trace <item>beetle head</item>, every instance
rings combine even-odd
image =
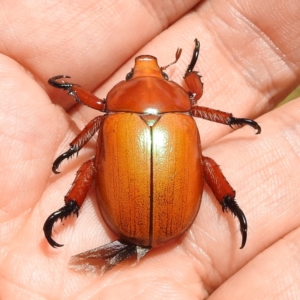
[[[134,78],[143,77],[155,77],[164,79],[168,80],[168,76],[164,73],[158,65],[156,57],[149,55],[142,55],[135,58],[135,65],[133,69],[127,74],[126,79],[127,80]]]

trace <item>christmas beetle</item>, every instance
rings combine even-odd
[[[46,239],[52,247],[62,247],[52,237],[52,230],[55,222],[78,212],[91,186],[95,182],[97,202],[104,221],[119,239],[98,248],[76,255],[73,260],[100,259],[104,261],[104,270],[108,270],[130,256],[136,254],[139,261],[151,248],[163,245],[179,237],[192,225],[200,206],[204,182],[209,186],[224,211],[229,211],[238,218],[242,237],[241,248],[245,246],[247,235],[247,219],[235,200],[235,192],[225,178],[216,162],[212,159],[202,155],[199,133],[193,117],[201,118],[233,127],[238,126],[249,125],[255,129],[259,135],[261,127],[253,120],[242,118],[235,118],[232,114],[196,105],[203,93],[203,85],[197,71],[192,71],[199,56],[200,42],[195,38],[195,46],[191,61],[185,73],[184,78],[188,91],[176,83],[169,80],[165,70],[179,59],[182,49],[177,49],[175,62],[163,67],[159,67],[156,58],[150,55],[141,55],[136,58],[134,68],[127,74],[126,79],[114,86],[105,99],[100,99],[80,86],[64,80],[70,76],[60,75],[49,79],[49,84],[56,88],[65,90],[79,102],[105,113],[93,119],[70,144],[70,148],[53,162],[52,171],[57,174],[62,161],[79,152],[94,134],[98,133],[96,155],[84,163],[79,169],[71,188],[65,197],[65,205],[49,216],[43,227]]]

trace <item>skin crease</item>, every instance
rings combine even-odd
[[[212,299],[299,299],[300,289],[300,217],[299,187],[300,143],[300,99],[273,110],[275,106],[300,83],[300,0],[283,1],[215,0],[198,2],[194,1],[88,1],[49,1],[15,3],[1,0],[0,87],[1,92],[0,129],[1,150],[0,155],[0,299]],[[134,259],[124,263],[102,276],[90,276],[76,273],[68,269],[67,264],[70,256],[104,244],[116,238],[104,224],[96,206],[94,188],[90,191],[77,220],[74,216],[55,225],[54,240],[66,245],[59,249],[52,249],[45,240],[42,229],[45,219],[54,211],[63,206],[63,199],[80,165],[94,154],[95,138],[91,141],[78,157],[63,163],[60,176],[51,173],[52,162],[60,154],[68,149],[68,144],[92,117],[97,116],[98,112],[78,104],[63,92],[47,85],[47,79],[55,75],[64,74],[72,76],[72,81],[89,89],[101,98],[131,70],[136,54],[150,54],[156,56],[160,65],[165,65],[173,61],[177,47],[183,48],[183,54],[178,63],[167,70],[171,79],[180,83],[191,57],[196,36],[201,44],[200,57],[195,69],[203,76],[204,94],[198,104],[230,112],[236,116],[256,119],[262,128],[262,134],[256,136],[253,128],[245,127],[234,132],[226,126],[197,119],[205,155],[213,158],[221,167],[226,177],[237,192],[237,201],[247,217],[249,226],[248,240],[244,249],[239,249],[241,240],[238,221],[229,214],[224,214],[209,189],[205,187],[201,208],[194,224],[185,236],[173,243],[151,251],[142,261],[132,266]]]

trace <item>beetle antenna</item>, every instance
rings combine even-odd
[[[165,70],[170,66],[176,63],[179,59],[181,55],[182,51],[182,49],[180,48],[178,48],[175,55],[175,61],[171,63],[166,66],[162,67],[161,68],[162,71]]]

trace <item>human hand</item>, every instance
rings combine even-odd
[[[299,232],[299,183],[298,166],[300,148],[299,135],[299,99],[270,112],[299,82],[300,74],[300,2],[294,0],[285,6],[280,2],[235,2],[213,1],[200,3],[191,11],[197,1],[190,1],[168,3],[155,1],[114,3],[108,2],[37,2],[34,7],[24,3],[18,5],[6,3],[2,5],[0,74],[1,78],[2,105],[0,113],[2,150],[0,154],[1,175],[0,256],[0,298],[7,299],[173,299],[259,299],[279,299],[299,294],[298,274]],[[90,119],[99,113],[77,103],[71,98],[47,85],[47,79],[58,74],[70,74],[73,81],[93,91],[101,98],[126,75],[133,65],[133,58],[139,54],[150,54],[156,56],[160,65],[165,65],[172,61],[177,47],[183,48],[183,53],[178,63],[168,69],[169,78],[182,84],[182,77],[189,61],[196,36],[202,45],[196,69],[203,76],[204,94],[198,104],[230,112],[237,117],[257,118],[263,133],[255,137],[253,129],[245,127],[234,132],[225,126],[202,120],[196,120],[200,131],[204,154],[213,158],[221,167],[226,177],[237,193],[236,199],[247,217],[249,226],[248,240],[244,249],[240,250],[239,223],[228,214],[224,214],[209,189],[205,188],[201,207],[197,218],[187,234],[174,243],[152,250],[134,267],[131,259],[98,278],[73,273],[67,266],[70,256],[104,244],[115,238],[103,223],[95,203],[95,193],[92,189],[77,218],[70,218],[55,226],[54,238],[65,245],[62,249],[52,249],[44,238],[42,228],[47,216],[63,205],[63,199],[80,164],[93,155],[95,140],[80,152],[79,158],[63,163],[60,176],[51,173],[52,160],[68,149],[68,144]]]

